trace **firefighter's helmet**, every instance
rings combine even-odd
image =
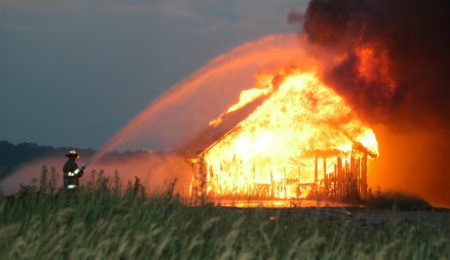
[[[70,150],[66,155],[66,157],[73,158],[75,158],[79,156],[77,152],[74,150]]]

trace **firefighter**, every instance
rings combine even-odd
[[[83,177],[84,171],[84,167],[79,167],[76,162],[79,158],[79,157],[78,153],[74,150],[70,150],[66,155],[68,158],[67,162],[65,163],[63,168],[64,178],[64,188],[67,190],[75,190],[78,188],[79,184],[79,178]]]

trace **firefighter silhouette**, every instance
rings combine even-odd
[[[70,150],[66,155],[68,158],[67,162],[64,164],[63,168],[64,178],[63,176],[64,184],[64,188],[67,190],[75,190],[78,188],[79,184],[79,178],[83,177],[84,171],[84,167],[79,167],[76,162],[79,158],[79,154],[74,150]]]

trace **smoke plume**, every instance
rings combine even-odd
[[[395,121],[401,124],[414,122],[450,126],[449,100],[450,96],[450,53],[448,49],[450,45],[450,35],[448,17],[450,17],[450,10],[447,6],[447,1],[439,0],[428,1],[418,0],[409,1],[389,0],[311,0],[305,15],[291,13],[289,22],[300,22],[310,42],[317,44],[344,56],[329,68],[326,79],[357,108],[360,113],[365,113],[368,120],[385,122]],[[372,78],[367,80],[364,74],[371,74]],[[363,73],[358,67],[365,66]]]

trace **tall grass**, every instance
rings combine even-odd
[[[51,184],[52,178],[40,181],[40,186],[25,187],[12,198],[0,197],[0,259],[127,259],[131,258],[154,259],[289,259],[293,258],[312,259],[400,259],[448,259],[450,255],[450,242],[448,226],[428,224],[420,221],[406,221],[394,218],[372,225],[346,215],[344,210],[334,210],[335,214],[328,214],[326,209],[302,209],[280,210],[258,209],[230,209],[210,206],[190,207],[181,203],[171,187],[166,194],[147,196],[139,183],[131,184],[122,193],[117,180],[110,181],[101,176],[94,179],[75,193],[56,192]]]

